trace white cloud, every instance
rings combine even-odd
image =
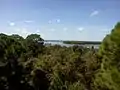
[[[11,26],[15,26],[15,23],[13,22],[9,22],[10,27]]]
[[[78,30],[79,31],[83,31],[85,29],[83,27],[79,27]]]
[[[99,14],[99,11],[96,10],[94,11],[90,14],[90,17],[95,16]]]
[[[59,23],[60,23],[60,19],[56,19],[56,22]]]

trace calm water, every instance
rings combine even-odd
[[[87,45],[83,44],[85,45],[79,44],[65,44],[61,41],[56,41],[52,42],[54,41],[49,42],[47,41],[48,42],[44,41],[44,44],[47,45],[59,45],[68,47],[76,45],[85,47],[90,48],[93,46],[95,48],[99,48],[100,45],[92,44],[85,44]]]

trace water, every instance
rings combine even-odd
[[[69,47],[76,45],[85,47],[89,48],[93,47],[98,49],[100,45],[98,44],[83,44],[85,45],[81,44],[64,44],[63,41],[44,41],[44,44],[47,45],[57,45]]]

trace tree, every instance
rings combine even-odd
[[[25,43],[27,51],[29,56],[33,56],[34,57],[39,56],[37,55],[43,52],[43,48],[44,48],[43,42],[40,42],[44,40],[39,36],[41,35],[36,34],[32,34],[27,36],[25,42],[27,43]]]
[[[25,39],[23,37],[16,34],[12,34],[11,37],[14,39],[16,39],[22,41]]]
[[[39,41],[43,41],[43,39],[39,36],[41,35],[35,34],[30,34],[32,35],[28,35],[26,38],[26,40]]]
[[[99,73],[96,74],[96,76],[95,83],[94,81],[97,90],[107,90],[105,89],[110,90],[119,90],[120,86],[120,23],[119,21],[109,35],[106,36],[103,41],[99,51],[99,56],[100,56],[102,61],[101,65],[101,69],[100,69]]]

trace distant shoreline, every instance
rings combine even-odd
[[[101,43],[101,41],[76,41],[70,40],[72,41],[68,40],[69,41],[65,40],[67,41],[63,40],[45,40],[41,42],[51,42],[49,43],[54,42],[62,42],[64,44],[83,44],[81,45],[89,44],[100,45]]]
[[[99,41],[63,41],[64,44],[93,44],[96,45],[94,44],[98,45],[102,43]]]

